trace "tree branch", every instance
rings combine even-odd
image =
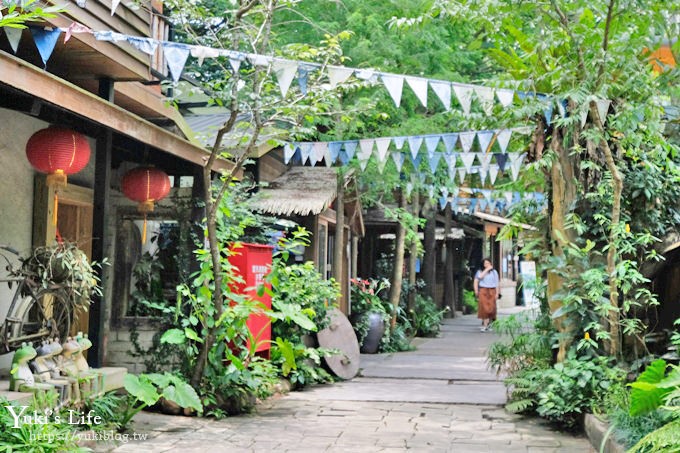
[[[598,86],[602,85],[602,78],[604,75],[606,69],[607,59],[607,55],[609,44],[609,37],[615,4],[617,0],[610,0],[608,7],[607,16],[606,20],[602,46],[603,53],[603,57],[598,72]]]

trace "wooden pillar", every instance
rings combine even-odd
[[[444,307],[448,307],[450,311],[445,315],[448,317],[455,317],[454,277],[453,260],[453,241],[450,237],[452,228],[452,212],[451,205],[447,204],[444,212],[445,220],[445,235],[443,245],[446,251],[445,254],[445,267],[444,290],[444,294],[443,301]]]
[[[418,241],[413,241],[410,245],[409,256],[410,254],[409,263],[409,286],[411,291],[408,297],[408,311],[413,310],[415,307],[416,292],[415,287],[417,279],[416,264],[418,257]],[[420,215],[420,202],[419,191],[415,190],[413,195],[412,208],[412,214],[417,217]]]
[[[430,297],[436,302],[436,243],[436,208],[429,199],[425,204],[424,209],[424,214],[426,218],[426,224],[424,234],[424,254],[422,268],[423,277],[426,285],[425,294]]]
[[[94,204],[92,235],[93,236],[92,251],[93,260],[101,263],[106,256],[106,247],[110,206],[111,167],[113,131],[108,128],[99,134],[96,140],[95,154]],[[89,355],[90,364],[95,367],[101,366],[105,363],[109,316],[111,308],[106,306],[106,300],[105,296],[96,297],[89,309],[89,337],[92,343]],[[99,96],[109,101],[113,102],[114,82],[110,79],[100,79],[99,84]],[[100,271],[101,284],[105,295],[108,287],[107,270],[104,266]]]
[[[333,277],[341,286],[342,291],[345,291],[343,284],[345,280],[343,273],[344,268],[343,263],[343,252],[345,247],[344,234],[345,215],[344,214],[344,176],[340,170],[337,176],[337,194],[335,202],[336,221],[334,246],[333,255]],[[347,308],[344,304],[344,296],[341,294],[337,301],[341,311],[347,314]]]

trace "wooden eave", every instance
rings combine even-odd
[[[7,53],[0,51],[0,82],[39,99],[79,116],[162,151],[202,166],[207,162],[209,154],[206,150],[189,142],[184,139],[73,84],[59,78]],[[212,170],[224,172],[229,171],[233,168],[233,163],[223,160],[218,160]]]

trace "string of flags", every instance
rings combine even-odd
[[[315,166],[323,162],[327,167],[339,163],[345,166],[354,159],[364,171],[371,159],[375,160],[379,173],[383,172],[386,165],[391,160],[399,173],[406,162],[410,162],[414,170],[418,173],[423,158],[427,159],[429,169],[434,174],[440,166],[446,167],[452,180],[457,178],[462,182],[468,174],[478,174],[483,184],[487,179],[491,184],[495,183],[497,176],[509,168],[513,179],[516,180],[526,154],[507,153],[509,143],[513,132],[528,133],[530,128],[521,127],[496,130],[468,131],[437,134],[372,138],[353,140],[322,142],[297,142],[285,143],[283,149],[285,165],[290,163]],[[493,152],[494,145],[498,147],[497,152]],[[472,148],[479,149],[479,152],[472,152]]]
[[[541,209],[545,206],[546,198],[544,194],[537,192],[495,191],[490,189],[462,188],[452,191],[456,194],[450,194],[447,188],[443,188],[439,197],[439,205],[442,210],[450,203],[453,212],[471,214],[475,212],[486,212],[490,214],[498,214],[502,215],[506,214],[511,207],[521,202],[530,201],[533,203],[535,209]]]

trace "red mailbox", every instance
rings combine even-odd
[[[245,294],[251,299],[259,301],[267,307],[271,309],[271,297],[265,293],[259,297],[256,288],[263,284],[270,287],[264,280],[264,276],[269,273],[272,263],[273,246],[243,243],[238,247],[232,247],[233,255],[229,256],[229,261],[235,268],[236,273],[243,278],[243,282],[233,284],[233,290],[239,294]],[[262,313],[252,313],[247,321],[247,325],[251,333],[257,341],[256,352],[265,352],[261,353],[268,357],[269,353],[271,336],[271,321],[268,316]]]

